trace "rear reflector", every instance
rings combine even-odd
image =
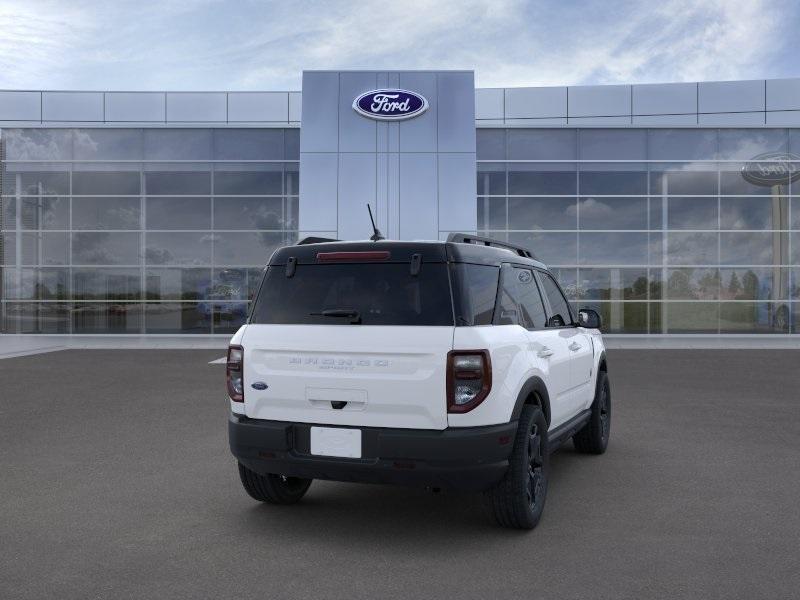
[[[391,256],[389,251],[373,251],[351,252],[342,251],[344,252],[321,252],[316,255],[317,260],[321,262],[340,261],[353,261],[376,260],[388,260]]]

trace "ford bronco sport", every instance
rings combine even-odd
[[[446,242],[369,241],[357,242],[321,241],[313,237],[276,251],[269,261],[249,317],[230,342],[227,361],[227,388],[230,399],[229,438],[245,491],[256,500],[283,505],[299,501],[314,479],[405,484],[482,492],[489,511],[501,526],[532,529],[539,522],[547,493],[550,453],[571,437],[578,452],[601,454],[606,450],[610,427],[610,389],[599,315],[591,310],[573,311],[553,275],[524,248],[474,236],[453,233]]]

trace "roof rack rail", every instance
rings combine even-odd
[[[296,243],[296,245],[302,245],[319,243],[330,242],[336,242],[341,240],[331,238],[317,237],[313,236],[309,236],[304,238]]]
[[[520,256],[536,260],[538,260],[534,254],[529,250],[521,246],[493,239],[470,234],[458,233],[452,233],[448,235],[447,242],[456,243],[463,243],[488,246],[500,248],[512,251]]]

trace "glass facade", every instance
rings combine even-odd
[[[196,129],[192,128],[60,129],[3,129],[2,203],[0,207],[1,333],[233,333],[242,321],[264,265],[275,247],[296,241],[298,224],[299,129]]]
[[[295,241],[298,234],[299,128],[134,128],[3,128],[0,217],[0,333],[231,333],[242,323],[262,268],[274,248]],[[481,128],[477,130],[477,215],[479,234],[526,245],[553,269],[574,305],[598,309],[608,333],[800,334],[800,183],[787,176],[762,182],[745,175],[754,158],[768,153],[777,173],[800,173],[800,146],[800,129]]]
[[[574,305],[593,308],[603,316],[604,330],[611,333],[800,334],[800,181],[791,181],[800,163],[800,129],[503,129],[477,129],[477,224],[480,234],[525,245],[553,269]],[[746,177],[755,157],[769,153],[760,165],[775,172],[765,182]]]

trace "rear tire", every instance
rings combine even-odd
[[[484,493],[484,501],[489,512],[498,524],[504,527],[522,529],[533,529],[540,520],[546,499],[549,470],[549,454],[546,419],[540,408],[534,405],[525,405],[521,414],[507,473],[498,485]]]
[[[591,415],[589,420],[583,428],[572,437],[575,449],[582,453],[602,455],[606,450],[609,441],[611,421],[611,404],[609,380],[606,372],[599,371],[595,397],[591,407]]]
[[[296,503],[304,496],[311,484],[312,480],[308,479],[289,477],[274,474],[260,475],[237,462],[241,482],[246,492],[256,500],[267,503],[285,505]]]

